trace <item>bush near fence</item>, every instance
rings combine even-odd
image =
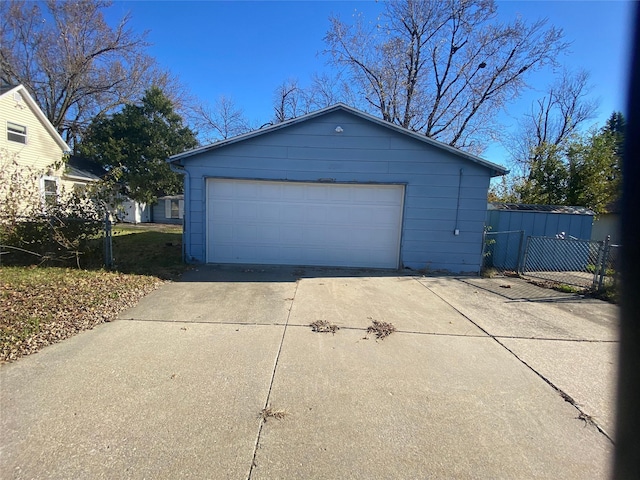
[[[89,262],[102,261],[102,244],[99,238],[105,222],[92,218],[82,218],[59,215],[42,215],[27,218],[11,219],[11,223],[0,218],[0,263],[7,265],[29,265],[40,264],[73,265],[78,267]]]

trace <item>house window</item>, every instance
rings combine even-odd
[[[58,190],[58,180],[54,177],[43,177],[42,182],[42,187],[44,206],[54,206],[57,204]]]
[[[170,219],[182,219],[183,217],[184,205],[184,201],[179,199],[175,199],[167,198],[165,201],[165,218]]]
[[[177,200],[172,199],[171,202],[171,218],[174,219],[178,219],[180,210],[179,209],[179,200],[175,199]]]
[[[27,130],[25,126],[10,122],[7,122],[7,136],[8,140],[24,144],[28,143],[27,142]]]

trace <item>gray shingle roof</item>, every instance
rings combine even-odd
[[[498,202],[490,202],[488,206],[490,210],[528,211],[533,212],[560,213],[570,214],[591,215],[596,215],[594,212],[586,207],[578,206],[543,205],[537,204],[504,203]]]

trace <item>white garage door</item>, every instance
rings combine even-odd
[[[404,187],[399,185],[371,185],[335,184],[209,179],[207,183],[207,262],[212,263],[243,263],[398,268]]]

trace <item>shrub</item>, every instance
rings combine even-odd
[[[54,203],[44,203],[40,195],[39,180],[43,173],[27,167],[19,166],[16,156],[10,156],[5,152],[0,152],[0,222],[0,244],[10,255],[2,255],[2,263],[27,264],[51,262],[65,263],[71,260],[80,268],[80,256],[97,251],[94,240],[102,228],[106,204],[101,199],[102,185],[97,185],[84,193],[72,192],[59,195]]]

